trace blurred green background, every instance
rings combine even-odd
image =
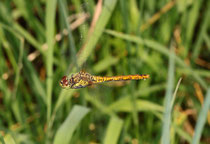
[[[18,0],[0,0],[0,143],[13,144],[19,143],[24,144],[45,143],[66,144],[101,143],[108,144],[169,143],[173,144],[198,143],[210,143],[210,115],[209,111],[210,99],[210,92],[208,88],[210,81],[210,0],[163,0],[159,1],[153,0],[98,0]],[[67,90],[60,88],[59,82],[63,75],[70,75],[82,69],[94,75],[107,76],[135,74],[149,74],[151,79],[136,81],[107,83],[76,90]]]

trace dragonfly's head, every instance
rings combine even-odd
[[[62,88],[69,88],[69,80],[67,76],[63,76],[60,82],[59,83]]]

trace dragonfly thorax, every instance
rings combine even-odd
[[[73,75],[69,78],[66,76],[63,77],[60,82],[60,86],[63,88],[67,88],[67,89],[69,88],[76,89],[84,87],[91,85],[93,80],[94,80],[92,76],[93,75],[91,75],[88,73],[81,71],[80,72]]]

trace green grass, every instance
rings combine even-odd
[[[81,120],[89,111],[89,109],[85,107],[79,106],[75,106],[72,108],[72,112],[69,115],[65,121],[61,126],[56,133],[55,138],[53,143],[56,144],[60,144],[60,143],[64,144],[68,144],[70,141],[74,131]]]
[[[210,45],[210,22],[208,18],[210,14],[210,1],[177,0],[173,1],[158,1],[132,0],[128,1],[118,0],[104,0],[101,7],[96,8],[98,1],[88,0],[74,0],[70,1],[62,0],[31,1],[19,0],[2,0],[0,4],[0,144],[19,143],[31,144],[36,143],[70,143],[74,144],[93,143],[117,144],[134,143],[169,143],[173,144],[188,143],[207,143],[210,135],[209,126],[210,89],[209,85],[210,69],[209,65]],[[64,90],[58,84],[63,75],[70,75],[80,70],[84,69],[91,74],[104,76],[136,74],[149,74],[151,78],[147,80],[124,82],[108,83],[76,90]],[[69,29],[69,17],[73,26],[77,21],[77,26],[73,29]],[[95,23],[91,24],[100,10],[100,15]],[[84,21],[80,21],[85,12],[87,17]]]

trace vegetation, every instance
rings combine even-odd
[[[209,86],[210,80],[210,36],[210,23],[209,19],[210,11],[210,1],[198,0],[164,0],[160,1],[150,0],[132,0],[128,1],[122,0],[100,0],[96,1],[90,0],[32,0],[0,0],[0,144],[12,144],[21,143],[30,144],[37,143],[74,144],[91,143],[118,144],[130,143],[134,144],[141,143],[169,143],[173,144],[190,143],[210,143],[210,111],[210,90]],[[68,89],[63,89],[58,85],[63,75],[70,75],[82,69],[94,75],[108,76],[136,74],[150,74],[150,80],[112,82],[76,90]]]

